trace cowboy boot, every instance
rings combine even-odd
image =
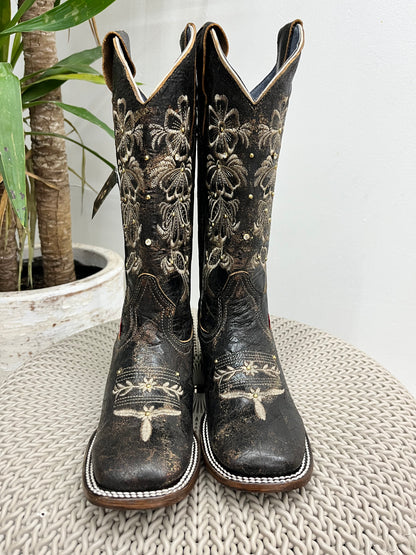
[[[194,25],[188,24],[181,38],[182,54],[171,71],[149,98],[145,97],[133,80],[135,69],[130,57],[127,36],[121,32],[112,32],[104,39],[103,58],[105,79],[112,92],[116,150],[125,245],[126,294],[122,313],[120,331],[115,343],[99,424],[89,443],[84,464],[84,486],[87,498],[95,504],[107,507],[146,509],[168,505],[179,501],[190,491],[197,477],[199,462],[199,451],[192,424],[193,385],[192,380],[193,334],[189,298],[189,278],[191,258],[195,131],[195,79],[196,33]]]
[[[199,333],[206,384],[207,411],[202,423],[202,447],[208,469],[220,482],[238,489],[256,491],[285,491],[303,486],[310,478],[312,470],[312,456],[302,420],[288,390],[269,323],[266,287],[266,267],[275,179],[282,133],[292,81],[303,45],[303,29],[300,21],[295,21],[279,31],[277,65],[250,94],[227,60],[228,44],[223,29],[209,22],[199,31],[197,41],[197,65],[199,103],[198,152],[198,192],[201,293],[199,308]]]

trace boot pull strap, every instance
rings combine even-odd
[[[115,59],[124,66],[124,63],[126,63],[131,73],[132,77],[134,77],[136,70],[134,65],[131,59],[129,38],[126,32],[122,31],[115,31],[107,34],[104,39],[102,47],[103,53],[103,74],[107,85],[112,92],[113,90],[113,72]],[[121,53],[124,59],[120,59],[120,55],[118,51],[118,47],[121,47]]]
[[[199,58],[202,59],[202,68],[204,72],[206,65],[206,60],[207,44],[208,40],[212,40],[211,34],[211,30],[215,30],[218,39],[221,47],[226,57],[228,55],[229,47],[228,40],[226,36],[224,31],[221,26],[212,22],[206,22],[201,28],[198,32],[197,37],[197,41],[199,54]]]
[[[302,21],[298,19],[284,26],[278,33],[277,46],[277,68],[281,68],[284,64],[291,56],[297,48],[301,37],[301,30],[303,27]]]
[[[279,31],[277,41],[277,56],[276,63],[270,72],[250,93],[253,99],[256,101],[264,94],[264,92],[276,78],[280,71],[286,63],[294,55],[297,50],[299,54],[302,47],[303,37],[303,25],[300,20],[296,20],[287,24]]]
[[[188,45],[191,40],[193,35],[193,31],[195,30],[194,25],[190,23],[187,23],[182,33],[181,34],[179,43],[180,45],[181,52],[183,52]]]
[[[208,41],[212,41],[211,30],[215,30],[218,40],[223,51],[226,57],[229,50],[229,46],[227,38],[224,31],[221,26],[212,22],[206,22],[197,33],[197,57],[200,61],[197,74],[198,84],[204,98],[203,103],[203,113],[201,114],[202,128],[203,130],[205,127],[205,122],[207,107],[207,96],[205,88],[205,73],[207,65],[207,59]]]
[[[212,22],[207,22],[201,29],[202,32],[203,30],[204,40],[205,43],[211,36],[211,30],[214,30],[225,56],[229,55],[228,54],[229,48],[229,43],[224,31],[220,25]]]
[[[115,31],[107,34],[104,39],[102,47],[103,55],[103,74],[108,87],[113,93],[113,72],[116,62],[131,74],[132,80],[136,72],[135,67],[131,59],[130,50],[130,42],[127,33],[123,31]],[[118,182],[118,177],[117,170],[114,169],[102,187],[94,202],[92,214],[93,218],[109,193]],[[126,72],[126,78],[129,79],[129,77]],[[123,60],[119,57],[123,55]]]

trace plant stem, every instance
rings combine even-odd
[[[41,245],[45,285],[52,286],[75,280],[72,246],[69,179],[64,139],[54,136],[32,135],[32,154],[33,172],[44,180],[55,185],[56,190],[37,180],[35,185],[39,233]],[[52,66],[58,61],[56,49],[55,33],[40,31],[22,33],[25,67],[25,74],[34,73]],[[36,133],[52,133],[60,135],[65,134],[63,110],[52,103],[30,107],[30,122],[31,130]],[[23,16],[23,21],[40,15],[54,7],[54,0],[36,0]],[[60,88],[47,94],[42,100],[61,101]],[[24,1],[19,0],[19,7]]]
[[[17,252],[16,229],[14,213],[12,209],[8,206],[7,206],[0,229],[0,291],[4,292],[9,291],[16,291],[18,287],[18,267]],[[3,183],[0,183],[0,200],[4,192],[4,187]]]

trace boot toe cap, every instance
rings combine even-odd
[[[98,432],[92,450],[92,465],[95,480],[101,488],[112,491],[136,492],[141,491],[156,491],[170,487],[179,481],[186,471],[190,458],[191,448],[186,449],[187,444],[192,445],[192,440],[179,442],[155,440],[147,444],[137,441],[131,441],[127,435],[116,437],[107,434]]]
[[[214,454],[222,466],[230,472],[238,476],[259,477],[275,477],[288,476],[297,471],[300,467],[302,463],[304,452],[291,445],[283,446],[279,448],[276,446],[271,447],[267,445],[247,446],[240,444],[239,449],[226,449],[214,451]]]
[[[214,456],[221,465],[231,473],[239,476],[256,477],[273,477],[288,476],[296,472],[301,467],[305,453],[305,433],[302,422],[299,426],[289,428],[281,425],[272,426],[257,422],[250,426],[241,426],[239,422],[234,421],[209,433],[211,445]]]

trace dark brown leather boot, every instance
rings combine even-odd
[[[112,91],[116,149],[125,244],[126,292],[119,335],[116,340],[103,403],[101,419],[87,449],[84,471],[84,487],[88,499],[99,506],[127,508],[153,508],[174,503],[186,496],[196,480],[199,463],[199,451],[192,425],[193,384],[192,375],[193,341],[192,320],[189,303],[189,280],[191,256],[195,133],[195,80],[196,33],[194,25],[187,25],[181,39],[182,53],[172,70],[150,97],[146,99],[133,80],[135,70],[130,58],[126,34],[115,32],[107,35],[103,47],[105,78]]]
[[[266,288],[266,266],[275,178],[282,134],[292,81],[303,45],[303,29],[300,21],[295,21],[279,31],[277,63],[267,77],[250,93],[227,60],[228,45],[225,34],[217,24],[206,24],[198,33],[197,59],[199,104],[198,171],[199,244],[200,250],[201,292],[199,311],[199,335],[202,352],[202,361],[207,383],[207,413],[202,422],[202,444],[206,463],[209,469],[220,482],[238,489],[257,491],[285,491],[303,486],[309,480],[312,470],[312,456],[302,420],[289,393],[269,324]]]

